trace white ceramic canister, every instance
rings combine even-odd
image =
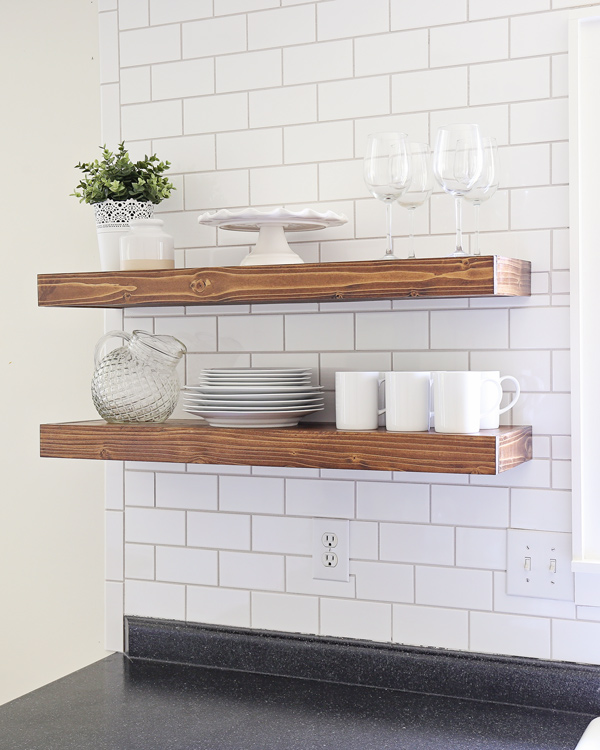
[[[174,269],[174,238],[162,230],[163,221],[159,219],[140,219],[130,221],[129,230],[120,240],[120,269],[130,271],[157,269]]]

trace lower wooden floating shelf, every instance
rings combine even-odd
[[[191,420],[171,420],[164,423],[108,424],[103,421],[76,422],[41,425],[41,457],[180,463],[270,466],[495,475],[532,459],[532,431],[530,426],[502,427],[472,435],[451,435],[433,432],[393,433],[382,429],[364,432],[338,431],[332,424],[308,423],[296,427],[256,429],[209,427]]]

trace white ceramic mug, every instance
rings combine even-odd
[[[422,372],[385,372],[385,381],[386,430],[395,432],[406,431],[428,431],[430,424],[431,402],[431,372],[426,371]]]
[[[340,430],[373,430],[378,428],[378,416],[386,411],[378,408],[379,394],[379,386],[383,381],[379,372],[335,372],[336,419],[336,427]]]
[[[480,374],[482,379],[481,400],[481,411],[486,412],[481,418],[480,425],[480,429],[495,429],[499,427],[499,416],[514,407],[520,396],[520,387],[519,383],[515,377],[509,375],[501,377],[499,371],[481,371]],[[496,389],[485,381],[493,380],[501,386],[504,381],[510,381],[514,383],[516,391],[509,404],[503,408],[499,408],[499,405],[494,405],[496,401]]]
[[[481,409],[481,391],[483,384],[491,383],[490,387],[496,390],[496,402],[490,407],[490,411],[498,407],[502,397],[502,389],[499,383],[492,379],[482,379],[480,372],[466,371],[433,372],[434,409],[435,419],[435,431],[443,433],[472,434],[479,432],[482,414]]]

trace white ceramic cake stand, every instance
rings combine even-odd
[[[330,211],[319,213],[311,209],[294,212],[281,207],[271,211],[261,211],[251,208],[235,212],[224,209],[214,213],[204,213],[197,220],[202,224],[229,230],[259,232],[258,241],[249,254],[241,261],[240,265],[298,264],[304,261],[290,247],[283,232],[315,230],[345,224],[348,217]]]

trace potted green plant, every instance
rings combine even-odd
[[[136,162],[132,161],[122,141],[115,153],[111,152],[106,146],[102,146],[102,159],[76,165],[84,174],[72,195],[94,207],[100,252],[101,271],[119,270],[119,240],[128,230],[130,220],[152,219],[155,205],[169,197],[174,187],[164,173],[171,166],[169,161],[162,161],[154,154]]]

